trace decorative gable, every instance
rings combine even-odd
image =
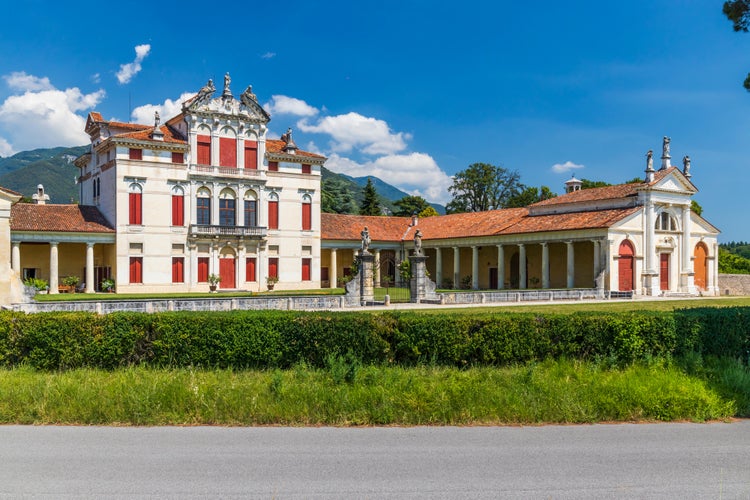
[[[663,175],[657,177],[653,183],[651,183],[650,188],[654,190],[671,191],[675,192],[692,194],[698,191],[686,176],[676,168],[672,167]]]

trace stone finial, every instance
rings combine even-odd
[[[37,187],[37,192],[32,196],[32,200],[37,204],[42,205],[46,204],[46,203],[50,198],[45,192],[43,185],[39,184]]]
[[[691,161],[689,156],[685,155],[683,158],[683,173],[688,180],[691,176],[690,170],[691,166]]]
[[[284,152],[291,153],[289,154],[294,154],[298,148],[294,141],[292,137],[292,129],[288,128],[286,133],[282,134],[281,139],[287,144],[282,148]]]
[[[224,77],[224,87],[222,95],[223,98],[231,98],[232,94],[230,89],[231,79],[229,73],[227,72]]]
[[[662,163],[660,170],[664,170],[671,167],[670,145],[671,139],[665,135],[663,138],[663,151],[661,159]]]
[[[646,182],[653,182],[654,178],[653,157],[653,150],[648,150],[647,154],[646,152],[647,166],[645,171],[646,173]]]

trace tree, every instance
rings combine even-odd
[[[408,195],[394,202],[395,210],[393,215],[407,217],[413,214],[418,214],[430,206],[430,205],[422,196],[414,196]]]
[[[363,199],[359,214],[364,215],[378,216],[382,215],[382,211],[380,201],[378,195],[372,182],[372,179],[368,177],[367,183],[363,189]]]
[[[511,197],[518,195],[524,186],[519,182],[520,174],[516,171],[511,171],[502,167],[484,163],[474,163],[465,170],[458,172],[453,179],[453,183],[448,189],[453,198],[446,207],[447,213],[478,212],[502,208]]]
[[[354,214],[358,213],[358,209],[357,204],[347,186],[341,181],[335,178],[325,178],[321,184],[321,211],[327,213],[350,214]]]
[[[723,12],[726,16],[733,24],[733,28],[735,32],[748,32],[748,28],[750,27],[750,0],[727,0],[723,6]],[[743,85],[746,90],[750,91],[750,73],[748,73]]]
[[[510,198],[505,204],[505,208],[516,208],[525,207],[534,203],[558,196],[557,194],[551,191],[549,187],[545,186],[541,186],[541,188],[531,187],[526,187],[518,194]]]
[[[698,215],[701,216],[703,211],[702,206],[698,204],[695,200],[691,200],[691,211],[692,211]]]
[[[417,215],[421,218],[424,218],[429,217],[436,216],[440,215],[434,207],[430,206],[428,206]]]
[[[611,184],[603,181],[596,181],[590,180],[583,178],[581,181],[581,189],[587,189],[603,187],[611,186]]]

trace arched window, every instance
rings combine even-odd
[[[236,226],[236,195],[234,191],[228,188],[221,191],[219,198],[219,226]]]
[[[278,196],[276,193],[272,193],[269,195],[268,208],[268,229],[279,229],[279,205]]]
[[[211,225],[211,194],[208,188],[202,187],[197,191],[196,206],[196,223],[199,225]]]
[[[247,227],[254,227],[258,226],[258,207],[257,194],[253,191],[250,190],[246,192],[244,200],[244,225]]]
[[[184,191],[182,187],[178,186],[174,186],[172,189],[172,226],[184,226]]]
[[[655,229],[661,231],[677,231],[677,227],[676,220],[670,213],[666,212],[662,212],[658,214],[657,219],[655,225]]]
[[[136,225],[142,224],[142,186],[137,183],[131,183],[129,187],[129,224]]]
[[[202,126],[198,129],[197,142],[197,165],[211,165],[211,132],[209,127]]]
[[[230,127],[224,127],[221,132],[221,136],[219,139],[219,151],[220,161],[219,165],[222,167],[237,167],[237,140],[235,131]]]
[[[634,289],[634,261],[635,251],[632,243],[628,240],[624,240],[619,246],[618,265],[618,274],[619,280],[618,287],[619,291],[630,291]]]
[[[307,194],[303,196],[302,203],[302,230],[312,230],[312,200],[311,196]]]

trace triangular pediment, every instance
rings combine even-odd
[[[683,173],[676,169],[674,169],[663,177],[653,183],[650,187],[657,190],[670,191],[682,193],[696,193],[697,189]]]

